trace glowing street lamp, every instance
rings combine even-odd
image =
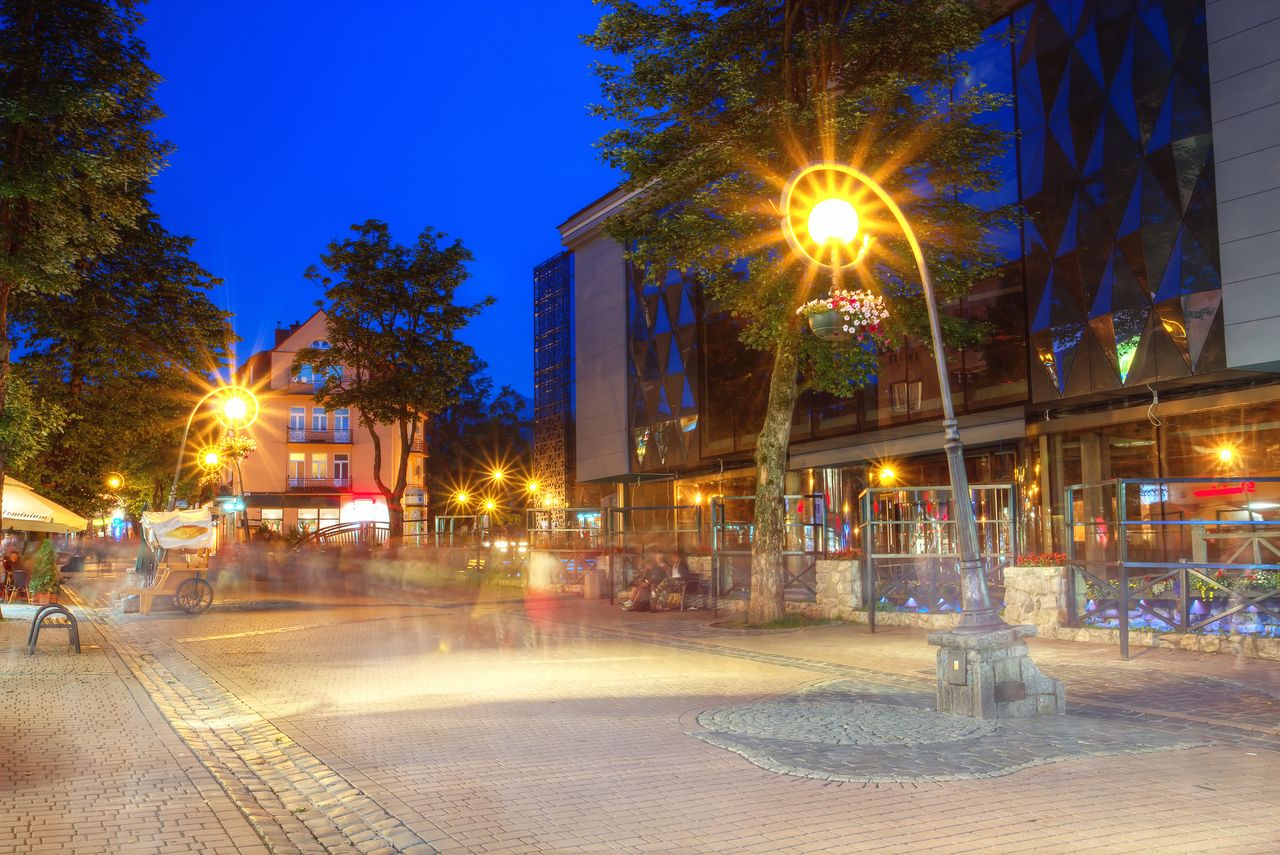
[[[111,491],[119,491],[124,485],[125,481],[123,476],[117,472],[110,472],[106,480],[106,484]]]
[[[253,392],[245,387],[237,385],[224,385],[210,391],[195,404],[186,422],[166,508],[171,511],[175,509],[178,483],[181,473],[183,455],[186,448],[191,426],[197,413],[208,403],[215,402],[214,415],[221,424],[233,431],[247,428],[255,422],[260,412],[259,403]],[[204,469],[218,468],[207,465],[204,451],[197,461]]]
[[[484,500],[483,506],[486,512],[493,512],[496,508],[496,501],[491,498]]]
[[[492,481],[496,483],[502,483],[506,476],[505,470],[499,467],[492,470],[490,476]]]
[[[222,463],[221,457],[216,449],[209,447],[200,452],[198,459],[199,465],[207,471],[213,471],[219,469]]]
[[[959,549],[962,608],[959,629],[986,631],[1006,627],[991,600],[983,568],[960,435],[952,401],[938,309],[932,283],[918,239],[901,209],[883,187],[863,172],[845,164],[825,162],[802,168],[789,179],[781,197],[782,229],[789,246],[809,264],[832,271],[836,275],[860,262],[870,244],[869,235],[857,244],[860,222],[855,203],[858,187],[871,191],[893,216],[909,244],[917,266],[927,310],[943,410],[944,445],[950,476]]]
[[[464,507],[468,505],[470,500],[469,494],[464,490],[457,490],[452,497],[456,505]]]

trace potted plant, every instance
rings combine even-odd
[[[881,322],[889,317],[884,298],[868,290],[849,291],[837,289],[832,291],[828,297],[809,301],[799,307],[795,312],[807,320],[815,336],[826,341],[843,342],[863,341],[870,338],[881,338]]]
[[[40,605],[57,602],[60,589],[60,580],[57,565],[57,555],[52,539],[45,539],[34,556],[32,573],[28,586],[29,595],[34,603]]]

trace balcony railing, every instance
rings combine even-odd
[[[352,433],[350,429],[342,430],[337,429],[327,430],[318,430],[290,427],[288,431],[288,442],[330,443],[350,444],[352,440]]]
[[[287,490],[297,492],[334,492],[351,489],[351,478],[288,478],[287,483]]]

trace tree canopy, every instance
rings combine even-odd
[[[876,377],[879,350],[873,341],[850,347],[808,335],[796,309],[833,284],[799,261],[784,242],[777,202],[790,176],[811,162],[849,162],[881,183],[904,209],[924,246],[936,290],[943,300],[956,297],[991,274],[997,258],[985,235],[1007,214],[970,203],[970,194],[996,187],[992,159],[1002,150],[1003,134],[979,118],[1002,100],[980,86],[959,86],[966,72],[961,56],[981,41],[984,21],[970,0],[663,0],[651,3],[608,0],[597,31],[583,39],[603,55],[596,67],[604,100],[593,112],[617,125],[598,141],[603,160],[622,171],[635,195],[605,226],[648,280],[658,283],[672,269],[694,274],[712,303],[738,319],[744,345],[773,353],[768,407],[756,446],[757,490],[750,619],[759,623],[780,616],[782,608],[783,473],[799,377],[811,388],[847,396]],[[876,239],[866,259],[840,287],[866,288],[890,299],[885,335],[891,342],[926,332],[927,316],[911,254],[889,211],[861,193],[863,230]],[[973,331],[951,322],[953,339]]]
[[[395,243],[386,222],[370,220],[351,227],[354,236],[332,242],[320,259],[324,270],[310,268],[305,275],[324,288],[325,298],[317,303],[328,317],[328,348],[305,348],[296,355],[295,366],[309,365],[324,382],[316,389],[316,400],[330,408],[351,408],[372,438],[375,482],[388,503],[393,540],[403,532],[403,495],[407,484],[409,453],[425,420],[455,404],[477,361],[473,348],[455,338],[469,320],[492,302],[491,297],[469,305],[455,303],[456,291],[466,280],[471,253],[458,240],[442,245],[448,236],[431,228],[425,229],[411,247]],[[385,481],[382,471],[383,449],[377,426],[391,425],[398,443],[392,479]]]
[[[191,238],[171,235],[148,210],[108,253],[81,265],[81,287],[70,293],[18,295],[13,318],[23,349],[21,364],[42,396],[69,414],[69,424],[47,449],[19,466],[20,475],[39,485],[48,496],[83,514],[97,513],[107,501],[102,488],[108,472],[123,473],[132,504],[158,506],[171,473],[183,426],[192,401],[203,393],[199,381],[226,362],[233,341],[228,314],[212,303],[208,292],[219,282],[190,257]]]
[[[11,338],[8,327],[11,298],[16,294],[59,294],[79,287],[86,263],[113,249],[146,211],[145,199],[137,190],[160,169],[169,147],[154,136],[151,126],[161,115],[153,94],[159,77],[147,67],[147,51],[136,33],[141,22],[137,0],[0,0],[0,410],[6,406]],[[7,462],[0,449],[0,483]]]

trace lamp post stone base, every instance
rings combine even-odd
[[[1032,661],[1023,638],[1034,635],[1037,630],[1033,625],[1002,627],[984,631],[944,630],[928,634],[929,643],[939,647],[937,658],[937,711],[985,719],[1017,718],[1065,713],[1064,684],[1043,674]]]

